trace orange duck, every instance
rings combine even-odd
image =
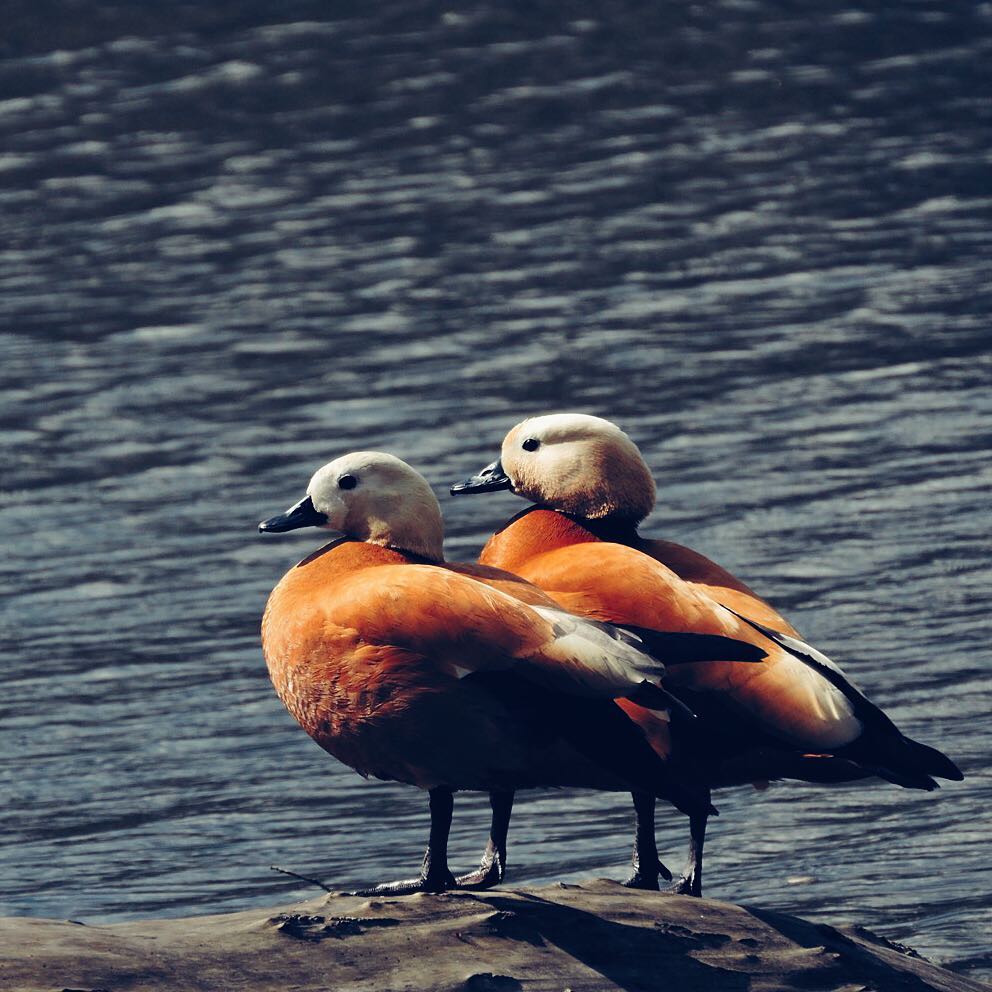
[[[707,792],[677,781],[641,731],[612,700],[631,695],[659,708],[658,723],[666,723],[670,697],[656,684],[664,672],[663,655],[678,660],[732,656],[754,662],[763,652],[721,639],[645,634],[643,638],[569,615],[542,591],[510,574],[482,566],[445,564],[442,551],[443,525],[439,506],[427,482],[403,461],[381,452],[356,452],[327,464],[312,477],[305,497],[287,512],[260,523],[260,531],[275,533],[312,525],[343,534],[290,569],[270,594],[262,625],[262,645],[275,691],[299,723],[322,748],[363,775],[407,783],[428,790],[431,824],[427,851],[419,877],[362,890],[366,893],[440,891],[456,886],[485,887],[503,878],[507,828],[514,789],[542,786],[571,786],[636,792],[668,800],[692,817],[712,812]],[[490,844],[479,870],[456,880],[447,867],[447,839],[456,790],[482,790],[491,793],[494,813]]]
[[[598,417],[572,413],[534,417],[515,426],[503,441],[500,459],[450,490],[453,494],[508,490],[536,504],[511,519],[489,540],[478,561],[483,564],[509,570],[538,585],[565,609],[596,620],[648,629],[722,634],[744,639],[741,626],[750,631],[750,640],[768,653],[762,665],[737,665],[721,662],[671,667],[664,684],[699,716],[692,730],[673,736],[654,714],[628,699],[619,702],[673,768],[705,789],[786,777],[815,782],[834,782],[876,776],[908,788],[936,789],[933,776],[961,780],[960,770],[941,752],[906,738],[825,656],[799,639],[798,633],[778,612],[727,571],[700,554],[678,544],[641,537],[636,527],[655,505],[655,484],[634,442],[614,424]],[[667,871],[658,861],[654,838],[654,799],[634,794],[637,821],[631,886],[653,888]],[[701,808],[690,816],[690,862],[673,890],[700,896],[707,811]]]

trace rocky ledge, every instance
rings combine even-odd
[[[841,990],[990,992],[990,987],[938,968],[911,951],[860,928],[837,928],[751,907],[625,889],[612,882],[596,881],[584,884],[369,899],[335,895],[272,910],[254,910],[225,915],[100,926],[26,918],[0,919],[0,985],[10,992],[123,992],[127,990],[292,992],[362,990],[489,990],[493,992],[639,990]]]

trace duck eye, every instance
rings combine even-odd
[[[535,438],[531,437],[526,439],[522,442],[522,448],[527,451],[535,451],[540,445],[540,441]]]
[[[338,484],[339,488],[347,490],[354,489],[357,485],[358,480],[355,476],[348,474],[339,477]]]

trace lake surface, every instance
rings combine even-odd
[[[824,5],[820,15],[755,0],[702,5],[493,5],[258,3],[188,5],[12,3],[0,47],[0,381],[2,388],[3,755],[0,759],[0,912],[104,921],[233,910],[314,893],[268,867],[275,863],[341,887],[399,876],[418,866],[427,826],[425,796],[408,787],[365,782],[317,749],[285,712],[269,687],[257,635],[266,595],[283,571],[319,543],[315,532],[263,539],[255,524],[298,499],[316,466],[356,447],[392,450],[435,482],[449,523],[448,556],[474,558],[490,531],[523,505],[508,494],[453,501],[445,487],[494,458],[504,431],[528,413],[576,409],[614,418],[639,442],[659,484],[659,505],[643,531],[692,545],[734,570],[844,666],[910,735],[947,750],[968,777],[929,795],[878,783],[825,789],[794,783],[721,791],[707,856],[708,895],[874,929],[964,973],[992,979],[988,752],[992,314],[992,4]],[[520,798],[511,831],[511,883],[625,874],[631,813],[625,796],[545,792]],[[451,863],[474,864],[489,822],[484,796],[458,797]],[[660,815],[659,844],[670,866],[683,863],[686,821],[670,810]]]

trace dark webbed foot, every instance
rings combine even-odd
[[[670,881],[673,877],[671,871],[659,860],[655,859],[654,867],[640,864],[634,861],[632,874],[622,884],[626,887],[636,889],[655,891],[660,890],[660,880]]]
[[[435,787],[429,791],[429,803],[431,818],[430,837],[419,877],[376,885],[351,892],[346,894],[360,896],[403,895],[423,892],[430,893],[439,893],[455,888],[458,884],[447,866],[447,844],[453,809],[453,795],[451,789],[444,787]]]
[[[682,876],[667,889],[670,894],[683,895],[687,895],[697,897],[701,897],[701,881],[693,872],[688,876]]]
[[[505,872],[505,854],[487,847],[479,867],[474,871],[457,877],[456,883],[459,888],[470,889],[488,889],[502,882]]]
[[[445,869],[442,873],[435,872],[433,877],[429,874],[422,874],[418,877],[399,881],[383,883],[349,892],[345,895],[368,897],[388,895],[407,895],[421,892],[426,893],[439,893],[458,887],[458,882],[449,870]]]
[[[481,890],[490,888],[502,882],[505,875],[507,859],[507,836],[514,796],[513,792],[493,791],[489,795],[492,812],[492,819],[489,839],[478,869],[473,872],[457,877],[457,887],[473,890]]]

